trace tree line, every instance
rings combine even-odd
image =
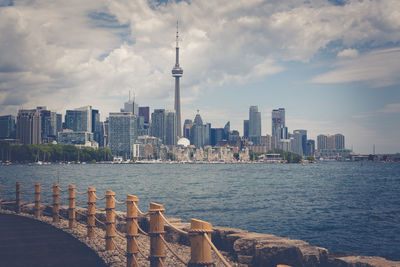
[[[8,161],[22,163],[42,161],[51,162],[88,162],[109,161],[113,159],[110,149],[102,147],[96,149],[88,147],[80,148],[73,145],[51,144],[43,144],[35,145],[27,144],[23,145],[17,144],[11,144],[4,141],[0,141],[0,156],[2,162]]]

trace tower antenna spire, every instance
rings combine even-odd
[[[179,28],[178,21],[177,19],[176,26],[176,47],[179,47],[178,41],[179,43]]]

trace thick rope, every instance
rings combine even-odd
[[[164,264],[164,260],[163,262],[162,258],[159,257],[158,259],[161,264],[161,266],[165,267],[163,266],[166,266]]]
[[[138,229],[143,235],[148,236],[150,235],[142,229],[134,219],[133,221],[138,228]]]
[[[82,205],[87,205],[87,202],[82,202],[75,200],[76,203]]]
[[[98,200],[103,200],[107,197],[105,196],[101,198],[97,197],[96,193],[95,195],[95,198]]]
[[[115,248],[117,248],[117,249],[122,255],[126,255],[126,252],[122,249],[117,244],[114,240],[114,238],[111,238],[112,243],[114,244]]]
[[[184,261],[184,259],[179,256],[176,252],[177,251],[174,251],[170,244],[166,241],[162,235],[159,235],[159,236],[163,242],[173,255],[180,261],[184,264],[187,265],[188,263]]]
[[[76,190],[76,194],[81,195],[87,194],[89,192],[85,191],[87,192],[80,192]]]
[[[116,196],[112,196],[114,199],[116,204],[118,204],[122,205],[126,204],[126,201],[119,201],[114,197]]]
[[[212,242],[208,236],[208,234],[207,233],[203,233],[204,236],[207,241],[213,249],[217,255],[226,267],[231,267],[231,265],[230,265],[219,251]]]
[[[178,228],[170,223],[166,218],[161,212],[157,212],[161,215],[161,218],[171,227],[175,230],[183,234],[188,235],[189,233]]]
[[[133,202],[133,203],[137,210],[142,216],[146,216],[150,214],[149,212],[145,213],[141,211],[135,202]]]

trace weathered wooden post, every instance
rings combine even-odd
[[[188,265],[190,267],[199,267],[214,266],[212,258],[211,249],[210,245],[203,234],[207,234],[210,240],[211,240],[212,225],[209,223],[201,220],[191,219],[191,227],[189,233],[190,233],[191,253],[191,258]]]
[[[34,216],[35,218],[39,218],[40,216],[40,183],[38,182],[35,183],[34,202]]]
[[[53,220],[51,221],[55,222],[59,222],[59,185],[58,183],[54,183],[53,186]]]
[[[69,203],[68,215],[69,223],[69,228],[74,228],[76,225],[76,217],[75,208],[76,208],[75,204],[76,194],[75,189],[76,191],[76,186],[74,185],[69,185],[69,199],[68,197]]]
[[[138,229],[137,225],[138,221],[138,212],[137,208],[138,202],[138,197],[131,195],[127,195],[127,199],[126,201],[127,205],[126,224],[127,251],[127,267],[138,267],[134,258],[134,256],[137,260],[138,250],[138,246],[136,238],[138,237]]]
[[[115,236],[115,230],[114,226],[115,222],[115,212],[114,214],[115,206],[115,192],[111,191],[112,190],[107,190],[106,193],[106,235],[105,237],[106,241],[106,245],[105,249],[108,250],[114,250],[115,246],[113,240]]]
[[[162,240],[160,236],[165,233],[164,228],[164,222],[160,214],[165,211],[164,206],[159,204],[151,202],[150,205],[150,227],[149,231],[150,241],[150,257],[149,255],[150,263],[150,267],[162,267],[164,262],[165,254],[165,248]]]
[[[87,220],[87,225],[88,223],[87,230],[87,235],[89,238],[93,238],[94,237],[95,229],[94,231],[95,223],[95,215],[96,213],[95,208],[95,204],[96,200],[95,198],[96,188],[92,187],[89,187],[88,190],[88,201]]]
[[[278,264],[277,267],[292,267],[288,265]]]
[[[16,212],[18,215],[21,211],[21,182],[16,182]]]

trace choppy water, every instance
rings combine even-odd
[[[324,247],[337,252],[341,252],[380,256],[400,261],[400,164],[392,163],[378,163],[330,162],[303,166],[298,164],[244,165],[187,165],[158,164],[146,165],[41,165],[22,165],[0,166],[0,183],[13,186],[16,181],[21,181],[25,187],[36,181],[48,186],[60,177],[61,188],[67,188],[67,184],[76,184],[79,191],[85,191],[89,185],[96,187],[98,196],[104,195],[106,189],[116,191],[118,200],[123,200],[127,194],[133,194],[139,197],[141,210],[147,210],[150,200],[164,205],[168,216],[180,217],[187,221],[191,218],[203,219],[219,226],[227,226],[304,240],[314,245]],[[24,199],[32,201],[33,195],[29,198],[24,192]],[[80,200],[86,202],[83,195]],[[125,210],[121,205],[118,209]]]

